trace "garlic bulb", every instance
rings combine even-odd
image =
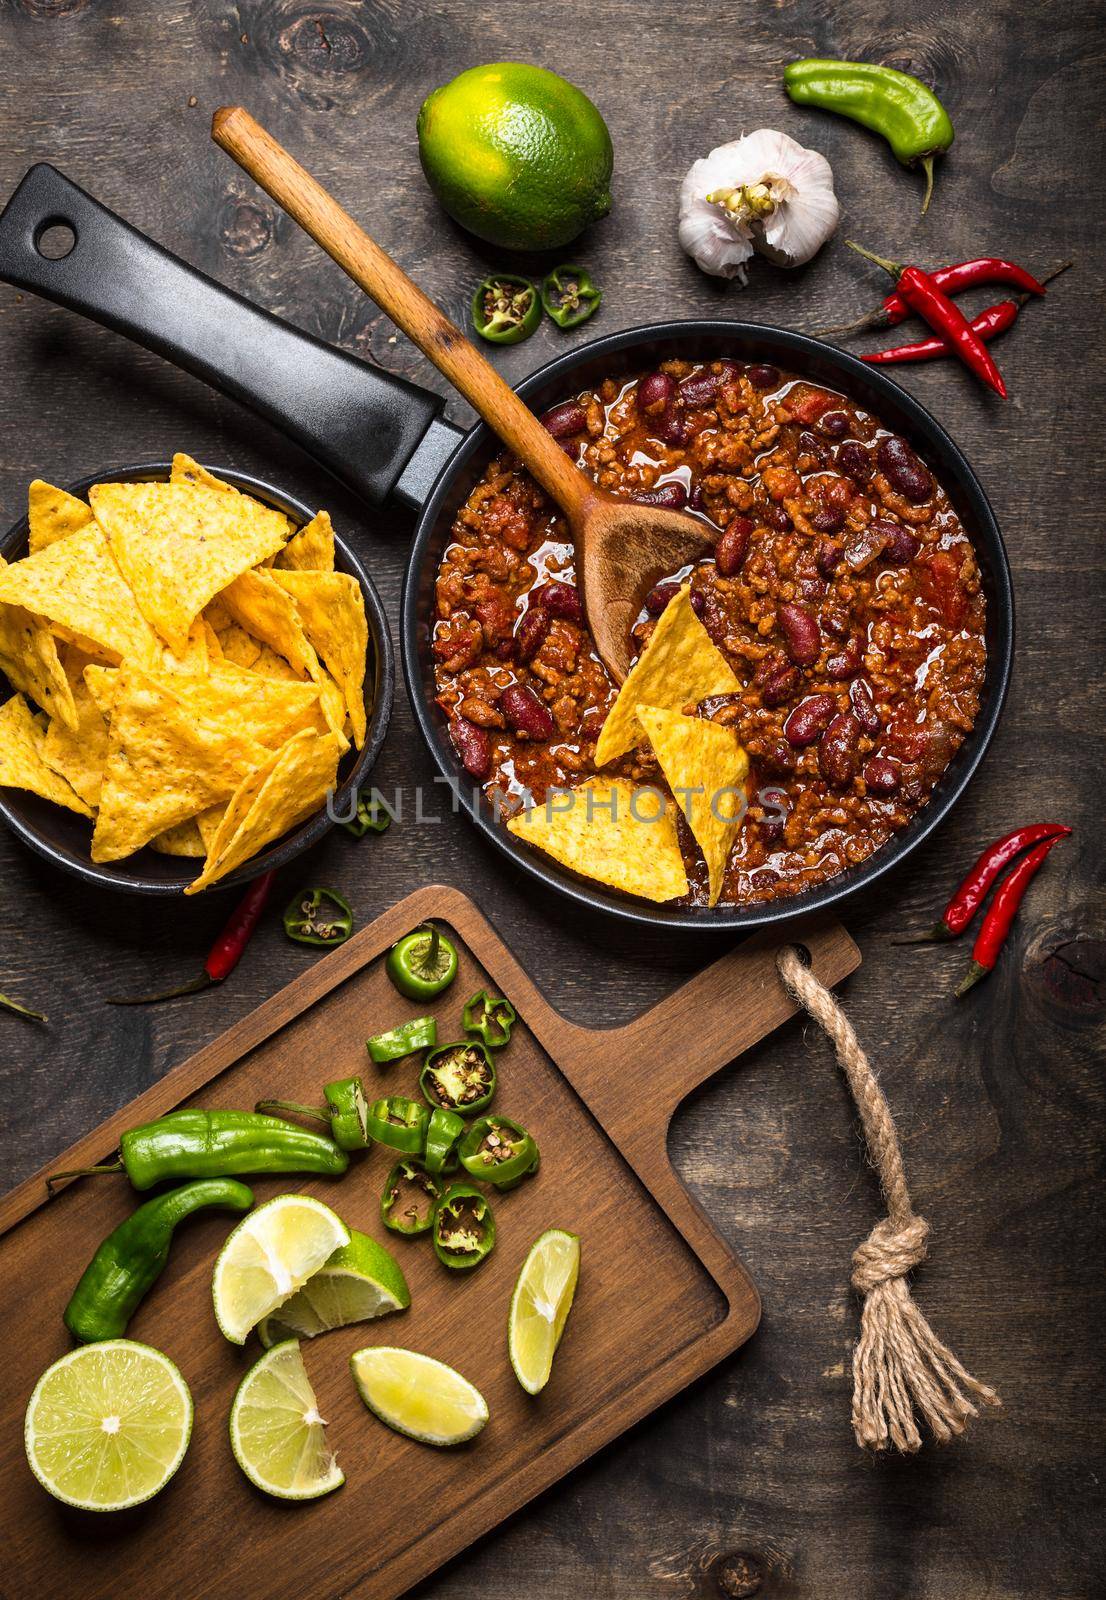
[[[679,237],[683,249],[709,274],[746,281],[746,263],[755,249],[781,266],[794,267],[807,263],[832,234],[840,217],[829,163],[820,153],[803,147],[787,135],[770,129],[761,129],[719,147],[692,165],[681,187]]]

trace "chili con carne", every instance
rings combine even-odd
[[[376,1141],[407,1155],[420,1155],[424,1147],[429,1113],[426,1107],[406,1097],[392,1096],[377,1100],[369,1110],[367,1122],[369,1135]]]
[[[464,1040],[441,1046],[427,1055],[418,1081],[424,1097],[431,1107],[442,1107],[469,1117],[489,1106],[496,1090],[496,1069],[488,1047],[475,1040]]]
[[[439,1106],[432,1109],[427,1129],[424,1157],[425,1168],[433,1175],[454,1170],[459,1165],[456,1147],[465,1129],[465,1123],[462,1117],[455,1112]]]
[[[212,1178],[190,1183],[145,1202],[103,1240],[84,1271],[62,1315],[66,1326],[77,1340],[88,1343],[124,1336],[129,1320],[166,1265],[175,1228],[186,1217],[203,1208],[219,1207],[245,1213],[253,1204],[253,1194],[246,1185],[229,1178]]]
[[[392,822],[392,815],[375,791],[368,794],[359,794],[356,812],[353,818],[341,825],[353,836],[359,839],[368,833],[379,834],[386,832]]]
[[[323,887],[301,889],[288,905],[283,916],[284,931],[293,941],[313,946],[336,946],[350,937],[354,927],[354,913],[345,898],[336,891]]]
[[[970,924],[991,886],[1005,867],[1026,849],[1047,840],[1056,840],[1071,835],[1071,828],[1058,823],[1041,823],[1018,828],[1001,837],[981,853],[969,871],[957,886],[939,922],[925,933],[893,941],[897,944],[915,944],[945,941],[958,937]]]
[[[238,964],[255,929],[270,895],[276,874],[273,869],[259,876],[249,887],[234,909],[218,935],[205,962],[203,970],[197,978],[177,987],[151,994],[134,997],[108,997],[106,1003],[117,1005],[150,1004],[197,992],[225,980]]]
[[[433,1225],[436,1205],[441,1197],[441,1189],[430,1175],[424,1163],[416,1158],[403,1158],[394,1165],[386,1180],[381,1199],[381,1217],[385,1226],[395,1232],[408,1236],[414,1236],[429,1231]]]
[[[370,1038],[365,1045],[370,1057],[376,1064],[383,1065],[403,1058],[418,1051],[434,1047],[437,1040],[437,1025],[433,1016],[423,1016],[411,1020]]]
[[[475,290],[472,301],[472,319],[476,332],[487,341],[505,345],[521,342],[532,335],[541,321],[542,305],[537,289],[528,278],[508,273],[501,273],[483,280]]]
[[[462,1021],[465,1032],[474,1034],[490,1049],[504,1048],[509,1042],[513,1025],[517,1018],[514,1008],[505,998],[489,996],[488,991],[481,989],[464,1004]]]
[[[541,302],[546,312],[558,327],[568,330],[580,325],[589,319],[598,308],[602,298],[602,291],[596,287],[585,269],[574,265],[560,265],[547,275],[541,284]]]
[[[539,1162],[539,1152],[535,1141],[527,1131],[508,1117],[482,1117],[472,1125],[462,1140],[459,1149],[460,1162],[470,1176],[489,1182],[501,1189],[512,1188],[524,1178],[536,1172]]]
[[[442,993],[452,982],[457,972],[458,960],[456,948],[434,924],[428,924],[399,940],[389,953],[386,963],[387,974],[400,993],[412,1000],[429,1000]]]
[[[1058,834],[1038,844],[1023,857],[1001,881],[982,923],[973,948],[971,967],[954,991],[959,999],[994,968],[1029,884],[1062,836]]]
[[[449,1187],[439,1202],[434,1216],[433,1239],[435,1253],[444,1266],[456,1270],[467,1270],[476,1267],[489,1256],[495,1245],[495,1223],[492,1209],[481,1191],[468,1184],[458,1183]]]

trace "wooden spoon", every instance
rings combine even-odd
[[[645,595],[656,580],[699,558],[709,541],[703,524],[688,514],[617,499],[597,487],[568,457],[531,411],[462,333],[324,190],[242,107],[224,107],[214,113],[212,138],[367,292],[437,367],[521,461],[565,514],[574,541],[577,577],[591,634],[600,657],[617,683],[623,680],[629,667],[630,631]]]

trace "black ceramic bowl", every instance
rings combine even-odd
[[[570,900],[634,923],[694,932],[747,931],[831,906],[888,874],[939,826],[978,769],[997,726],[1010,678],[1014,639],[1014,608],[1008,562],[995,516],[979,481],[964,455],[932,415],[882,372],[829,345],[779,328],[718,320],[656,324],[619,332],[583,345],[540,369],[517,387],[532,409],[538,412],[610,377],[632,376],[666,359],[704,360],[730,356],[741,361],[770,363],[845,394],[909,441],[942,483],[977,551],[987,603],[986,639],[988,659],[978,719],[924,806],[902,830],[864,862],[799,895],[768,903],[714,908],[654,905],[582,877],[513,838],[481,792],[462,772],[435,701],[430,638],[434,614],[434,578],[456,514],[499,446],[482,424],[466,435],[439,475],[420,518],[404,591],[402,644],[405,675],[420,728],[442,772],[457,785],[461,802],[479,829],[515,868]]]
[[[197,875],[201,862],[161,854],[147,848],[118,861],[96,865],[90,858],[91,823],[24,790],[0,788],[0,815],[16,835],[47,860],[93,885],[147,895],[179,895]],[[346,542],[336,537],[336,569],[355,576],[363,591],[370,641],[365,687],[368,725],[364,748],[350,751],[341,764],[333,808],[339,816],[350,813],[353,792],[364,784],[382,745],[391,712],[395,678],[394,655],[384,612],[376,587]],[[326,807],[213,886],[219,890],[243,884],[267,870],[281,867],[316,843],[333,826]],[[309,508],[274,487],[248,475],[220,467],[211,468],[220,478],[287,515],[299,527],[315,514]],[[153,463],[110,470],[69,485],[70,493],[82,497],[95,483],[163,480],[169,477],[169,463]],[[25,517],[0,541],[0,553],[11,562],[26,554],[29,527]]]

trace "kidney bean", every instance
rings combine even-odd
[[[683,508],[687,502],[687,490],[682,482],[675,480],[663,484],[653,489],[633,492],[629,498],[635,503],[650,506],[661,507],[678,510]]]
[[[542,743],[551,736],[554,726],[553,716],[529,687],[514,683],[505,689],[501,697],[501,708],[514,730]]]
[[[878,734],[882,728],[882,722],[878,712],[871,687],[866,678],[856,677],[851,684],[849,694],[853,713],[863,730],[870,735]]]
[[[809,519],[811,526],[820,533],[827,534],[834,533],[840,530],[845,521],[845,511],[843,507],[825,503],[812,513]]]
[[[659,405],[668,404],[675,392],[676,384],[668,374],[658,371],[647,374],[639,381],[637,389],[637,402],[640,410],[645,411]]]
[[[739,514],[731,518],[715,546],[715,558],[718,572],[727,577],[735,575],[743,564],[754,525],[750,518]]]
[[[696,484],[691,491],[688,498],[688,509],[696,512],[705,513],[705,496],[701,485]]]
[[[706,609],[706,604],[704,595],[702,590],[693,587],[690,591],[689,598],[689,602],[692,609],[696,616],[702,620]]]
[[[816,558],[816,562],[819,572],[826,578],[832,577],[838,563],[841,559],[843,553],[841,544],[833,540],[823,539],[819,545]]]
[[[583,609],[578,588],[574,585],[558,580],[551,580],[531,592],[530,605],[543,607],[552,616],[578,623],[583,622]]]
[[[922,503],[932,495],[934,484],[932,476],[906,441],[898,436],[892,436],[882,440],[878,449],[877,457],[880,468],[894,489],[914,504]]]
[[[799,454],[809,456],[822,464],[829,459],[829,450],[825,443],[808,430],[800,434],[797,442]]]
[[[779,532],[785,533],[793,530],[793,523],[791,518],[783,507],[772,501],[759,512],[764,524]]]
[[[701,406],[709,404],[716,398],[718,390],[724,381],[724,374],[714,373],[707,369],[682,380],[678,387],[678,393],[681,401],[688,406]]]
[[[899,771],[888,758],[880,756],[872,756],[863,768],[862,776],[869,792],[879,795],[890,795],[899,787],[900,779]]]
[[[787,776],[794,772],[797,762],[794,749],[785,740],[780,739],[767,746],[756,757],[757,769],[768,775]]]
[[[681,409],[674,395],[666,404],[657,424],[657,433],[662,441],[672,446],[678,446],[686,442],[687,434],[686,423]]]
[[[490,774],[492,755],[491,742],[487,732],[462,716],[452,715],[449,720],[450,737],[466,771],[475,778],[484,779]]]
[[[652,615],[660,615],[679,591],[679,585],[673,581],[662,581],[654,586],[646,596],[644,604],[646,610]]]
[[[783,704],[793,696],[799,685],[800,677],[797,667],[784,663],[777,666],[765,677],[760,690],[762,704],[766,707],[773,708]]]
[[[730,625],[726,610],[712,588],[700,591],[702,598],[702,612],[697,612],[713,642],[720,648],[728,634]],[[695,591],[691,591],[694,602]]]
[[[821,647],[821,635],[816,618],[807,610],[792,603],[784,603],[777,608],[777,620],[785,638],[789,655],[794,662],[800,665],[812,665],[818,658]]]
[[[748,367],[747,375],[751,384],[757,389],[768,390],[777,387],[780,381],[780,372],[778,368],[772,365],[764,364],[755,364]]]
[[[895,566],[908,565],[921,548],[921,541],[905,527],[888,519],[881,519],[871,525],[873,529],[878,529],[885,537],[887,542],[883,552],[883,559]]]
[[[835,637],[843,640],[849,637],[851,626],[851,612],[847,607],[841,611],[833,609],[823,611],[820,618],[822,626]]]
[[[539,651],[549,632],[552,620],[549,611],[540,605],[531,604],[521,619],[514,635],[518,658],[524,662],[530,661]]]
[[[821,578],[810,576],[804,576],[799,579],[798,584],[799,592],[803,600],[810,602],[820,601],[826,595],[827,585]]]
[[[512,637],[498,641],[494,648],[494,652],[497,659],[503,662],[508,662],[517,659],[518,649],[516,638]]]
[[[835,716],[826,729],[820,741],[818,753],[819,768],[823,777],[834,787],[843,788],[849,785],[856,773],[861,729],[855,717],[846,711]]]
[[[866,483],[871,477],[874,469],[869,453],[860,443],[851,440],[839,445],[835,455],[835,463],[839,470],[858,484]]]
[[[853,572],[861,572],[885,550],[888,540],[877,522],[865,528],[854,531],[845,542],[844,553],[846,563]]]
[[[816,694],[801,701],[790,714],[783,726],[784,737],[792,747],[801,748],[815,742],[837,713],[837,702],[832,694]]]
[[[863,659],[863,646],[859,637],[853,636],[848,640],[843,652],[830,658],[826,664],[827,675],[833,680],[845,680],[856,676],[861,670]]]
[[[818,425],[822,433],[829,438],[842,438],[847,431],[849,424],[847,414],[842,411],[833,410],[827,412],[822,416]]]
[[[546,411],[540,418],[541,423],[555,438],[560,439],[583,432],[586,428],[587,418],[584,408],[577,402],[565,402]]]

